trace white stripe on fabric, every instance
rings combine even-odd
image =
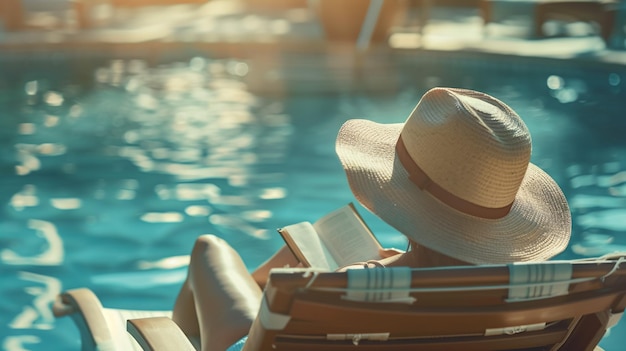
[[[388,268],[352,269],[347,271],[348,281],[348,285],[344,299],[353,301],[407,303],[412,303],[416,300],[409,296],[411,284],[411,269],[408,267],[392,267]]]
[[[511,302],[518,301],[538,299],[567,294],[572,276],[572,264],[565,262],[553,263],[555,262],[543,262],[541,263],[517,263],[508,265],[509,269],[509,293],[507,301]],[[529,287],[529,283],[534,285]]]
[[[263,297],[262,300],[258,316],[262,326],[267,330],[281,330],[285,328],[291,317],[288,315],[286,315],[275,313],[270,310],[265,297]]]

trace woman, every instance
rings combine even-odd
[[[568,245],[571,227],[571,215],[563,193],[551,177],[530,162],[531,142],[528,130],[519,116],[504,103],[486,94],[463,89],[435,88],[425,94],[404,124],[380,124],[364,120],[350,120],[342,126],[337,139],[336,150],[344,168],[352,191],[362,205],[407,236],[411,249],[404,253],[394,249],[382,250],[380,260],[355,264],[341,269],[365,268],[373,266],[401,266],[420,267],[547,260],[560,252]],[[257,313],[264,283],[271,268],[298,265],[295,258],[285,246],[250,275],[239,255],[221,239],[208,235],[197,240],[192,252],[188,275],[175,304],[173,318],[188,336],[199,336],[203,350],[224,350],[246,335]]]

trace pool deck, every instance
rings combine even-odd
[[[339,43],[326,40],[320,21],[308,7],[274,7],[271,11],[252,6],[253,0],[212,0],[202,4],[187,4],[114,9],[114,16],[109,16],[89,29],[77,29],[76,21],[67,23],[67,11],[56,15],[57,22],[65,22],[55,27],[51,25],[55,15],[38,13],[30,13],[30,28],[14,31],[0,30],[0,59],[17,55],[43,53],[104,53],[111,58],[162,58],[176,52],[183,54],[206,54],[210,57],[252,59],[261,62],[262,70],[270,71],[278,65],[293,66],[292,71],[301,71],[301,76],[290,74],[303,80],[314,78],[314,74],[306,75],[301,68],[323,56],[327,65],[346,69],[358,64],[381,76],[387,74],[385,67],[397,60],[415,60],[433,53],[472,55],[480,57],[514,57],[518,60],[556,60],[557,64],[564,63],[591,63],[611,66],[621,70],[626,67],[626,48],[610,49],[617,42],[618,46],[624,46],[624,38],[618,38],[608,46],[598,35],[575,35],[536,39],[529,34],[532,26],[527,22],[505,21],[484,25],[477,8],[434,10],[421,32],[415,24],[415,9],[406,13],[392,30],[388,42],[373,44],[359,51],[354,43]]]

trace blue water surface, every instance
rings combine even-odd
[[[279,95],[250,90],[245,79],[255,67],[245,61],[199,56],[158,65],[141,59],[72,61],[37,68],[5,64],[0,79],[0,287],[0,343],[2,350],[79,350],[78,332],[68,318],[54,319],[49,306],[59,291],[85,286],[94,290],[106,306],[122,308],[169,309],[184,278],[188,254],[195,238],[202,233],[216,233],[238,250],[251,270],[283,244],[275,229],[284,225],[315,218],[354,200],[334,151],[334,140],[339,127],[348,118],[364,118],[386,123],[403,122],[424,92],[435,85],[478,89],[504,100],[522,116],[530,128],[534,147],[532,160],[554,177],[569,199],[575,224],[571,244],[559,258],[590,257],[626,248],[626,122],[622,119],[626,90],[624,68],[605,69],[509,66],[500,64],[497,69],[481,60],[450,65],[438,60],[398,70],[397,89],[386,93],[358,91],[301,92],[296,86]],[[384,246],[405,248],[405,238],[359,207]],[[626,343],[624,322],[603,339],[601,345],[611,351]]]

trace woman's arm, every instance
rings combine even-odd
[[[342,267],[337,270],[339,272],[343,272],[350,269],[359,269],[375,267],[396,266],[400,265],[404,265],[406,261],[406,252],[398,249],[392,248],[380,248],[379,253],[380,259],[376,260],[370,260],[366,262],[358,262]]]
[[[287,246],[283,245],[275,254],[257,268],[252,274],[253,278],[261,288],[263,288],[269,276],[269,273],[272,268],[288,267],[292,267],[301,266],[300,263]]]

